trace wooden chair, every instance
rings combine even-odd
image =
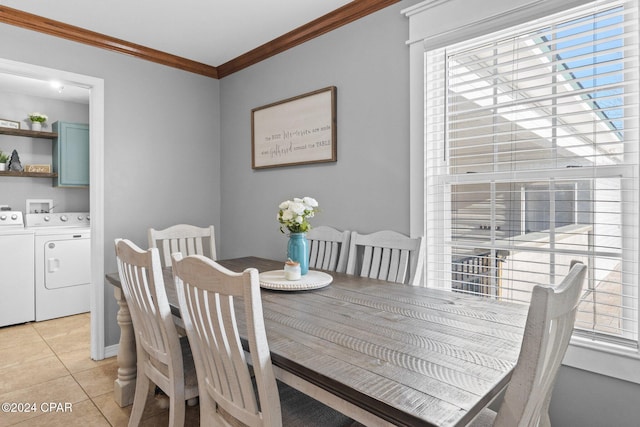
[[[130,311],[136,340],[137,362],[137,378],[133,406],[128,426],[139,426],[149,391],[150,381],[160,388],[169,398],[170,427],[184,426],[185,410],[185,400],[194,398],[198,396],[197,378],[189,344],[186,337],[179,338],[172,317],[164,285],[158,249],[154,247],[145,252],[128,240],[115,239],[118,270],[124,295]]]
[[[180,308],[193,351],[200,390],[200,425],[293,426],[334,426],[351,425],[353,420],[290,387],[276,382],[265,329],[258,275],[258,270],[250,268],[241,273],[232,272],[206,257],[196,255],[183,258],[181,254],[177,253],[173,256],[173,269]],[[237,328],[238,324],[244,324],[248,333],[249,354],[245,356]],[[239,298],[245,315],[236,319],[235,298]],[[250,358],[254,374],[253,380],[246,358]]]
[[[366,277],[413,285],[418,285],[421,277],[424,263],[424,249],[422,237],[410,238],[402,234],[392,231],[380,231],[367,235],[363,235],[356,232],[351,232],[350,244],[346,272],[348,274],[357,274],[362,277]]]
[[[158,248],[160,251],[163,268],[171,266],[171,253],[176,252],[181,252],[184,256],[197,254],[206,256],[214,260],[216,260],[215,235],[213,226],[203,228],[191,225],[179,224],[160,230],[149,228],[148,233],[149,248]]]
[[[572,334],[577,308],[581,294],[587,266],[580,263],[572,263],[572,268],[562,282],[556,287],[538,285],[534,287],[525,327],[524,336],[519,357],[511,379],[505,393],[504,399],[497,413],[489,409],[484,409],[470,425],[475,427],[482,426],[509,427],[516,426],[551,426],[548,411],[556,375],[566,351]]]
[[[346,271],[346,265],[349,249],[350,231],[339,231],[334,228],[326,226],[319,226],[311,229],[307,234],[307,238],[310,243],[310,251],[309,268],[313,268],[338,272],[342,273]]]

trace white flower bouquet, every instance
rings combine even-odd
[[[287,200],[280,203],[277,218],[280,224],[280,229],[282,233],[285,233],[285,229],[292,233],[302,233],[312,229],[308,219],[313,217],[318,210],[318,203],[314,198],[308,197],[303,198],[295,198],[292,200]]]
[[[31,122],[37,122],[42,123],[48,120],[48,116],[44,114],[37,112],[33,112],[28,115]]]

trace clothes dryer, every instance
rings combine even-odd
[[[90,219],[89,214],[85,212],[26,214],[26,227],[34,231],[35,263],[35,320],[39,321],[81,313],[90,311],[91,265],[91,233],[89,225]]]

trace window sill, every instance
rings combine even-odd
[[[636,350],[610,344],[592,341],[588,339],[580,337],[573,337],[570,344],[563,361],[563,365],[572,367],[630,382],[640,384],[640,353]]]

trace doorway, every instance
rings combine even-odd
[[[74,87],[85,88],[89,90],[89,118],[91,147],[90,152],[90,197],[91,227],[91,272],[92,286],[90,294],[91,328],[91,359],[100,360],[105,358],[104,333],[104,161],[104,79],[4,59],[0,58],[0,74],[26,77],[43,81],[49,81],[54,80],[67,87]]]

